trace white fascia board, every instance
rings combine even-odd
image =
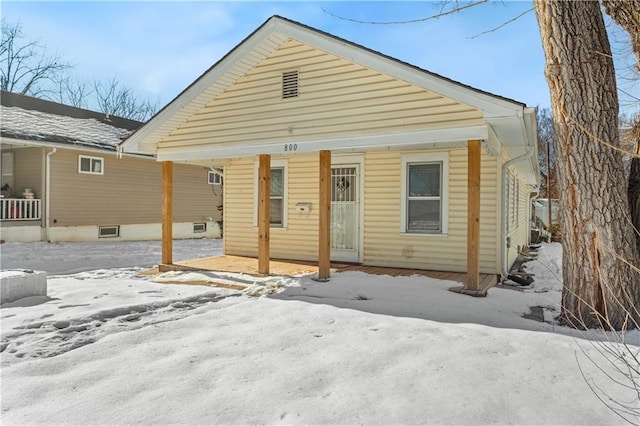
[[[469,140],[487,140],[489,136],[489,131],[486,125],[439,129],[426,131],[384,135],[376,135],[307,141],[292,141],[285,143],[271,143],[256,145],[244,145],[226,146],[222,144],[191,148],[192,149],[183,148],[159,150],[157,156],[157,161],[186,161],[195,160],[252,157],[262,154],[279,155],[289,155],[303,153],[317,152],[321,150],[329,150],[337,152],[357,152],[374,149],[423,148],[433,148],[449,146],[453,143],[465,143]]]
[[[114,150],[103,149],[88,147],[80,145],[73,145],[61,143],[35,141],[20,139],[2,137],[0,141],[3,144],[20,145],[26,147],[32,147],[53,148],[94,153],[105,155],[112,155],[117,156],[118,152]],[[127,157],[139,158],[153,160],[154,156],[138,154],[124,153],[123,155]]]
[[[195,82],[176,98],[160,112],[129,138],[123,142],[122,147],[124,152],[136,152],[140,150],[140,142],[150,136],[162,125],[182,109],[193,101],[229,71],[244,57],[259,45],[269,38],[274,31],[275,22],[270,21],[253,34],[240,45],[237,46],[235,51],[222,59],[221,61],[198,78]],[[151,147],[142,147],[148,152]]]
[[[523,105],[512,102],[471,89],[402,63],[351,44],[345,43],[329,36],[279,19],[275,24],[275,28],[294,39],[361,65],[410,83],[422,88],[471,106],[483,110],[486,118],[508,116],[522,116]]]

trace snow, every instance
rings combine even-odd
[[[3,133],[17,134],[20,138],[26,138],[37,141],[57,141],[61,138],[81,145],[115,149],[132,131],[109,125],[92,118],[82,119],[14,107],[0,106],[2,118],[1,128]]]
[[[257,278],[244,274],[189,272],[142,275],[138,273],[159,259],[159,242],[127,243],[11,243],[0,246],[2,267],[48,270],[48,297],[33,297],[2,305],[2,379],[1,388],[2,424],[528,424],[625,424],[623,420],[601,403],[588,385],[596,384],[614,400],[640,408],[636,394],[610,381],[590,360],[598,362],[605,372],[612,372],[611,363],[603,359],[603,344],[608,344],[601,333],[572,331],[555,323],[561,296],[561,247],[557,244],[542,245],[538,258],[526,264],[537,280],[528,289],[493,288],[487,298],[474,298],[447,291],[457,283],[427,278],[378,276],[355,272],[335,273],[328,283],[314,282],[310,276]],[[210,240],[176,240],[173,255],[178,260],[220,254],[220,241]],[[543,307],[545,323],[522,318],[533,307]],[[624,336],[631,350],[640,349],[640,334],[631,331]],[[246,285],[245,291],[214,287],[212,283]]]
[[[0,279],[19,276],[26,274],[27,273],[23,270],[1,270],[0,273]]]

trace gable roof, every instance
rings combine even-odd
[[[393,58],[336,36],[279,16],[274,16],[269,19],[205,72],[122,144],[122,151],[156,154],[159,143],[264,60],[289,40],[294,40],[354,63],[480,110],[486,125],[485,133],[487,142],[495,153],[500,152],[499,145],[505,148],[509,158],[515,158],[527,152],[530,146],[535,146],[535,109],[526,107],[523,103],[477,89]],[[533,163],[528,167],[531,182],[536,181],[537,168]]]
[[[123,148],[128,151],[146,150],[144,145],[154,145],[174,130],[184,121],[203,107],[217,95],[221,93],[283,43],[292,38],[343,58],[401,79],[485,111],[485,117],[500,117],[520,112],[525,108],[525,104],[471,87],[388,56],[341,38],[280,16],[274,16],[269,19],[204,73],[127,140]]]
[[[119,117],[109,117],[102,113],[69,106],[49,101],[9,92],[2,91],[0,104],[0,137],[10,139],[34,142],[38,144],[52,144],[115,151],[120,143],[136,129],[140,127],[143,123]]]

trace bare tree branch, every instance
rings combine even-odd
[[[89,99],[93,95],[93,91],[86,82],[77,81],[68,76],[57,78],[56,79],[54,87],[42,91],[42,95],[43,97],[52,101],[79,108],[87,108]]]
[[[97,104],[100,111],[106,114],[127,118],[140,121],[144,121],[153,115],[158,108],[157,104],[152,103],[149,99],[141,99],[135,95],[131,89],[122,86],[118,80],[114,78],[107,82],[94,81],[94,87]]]
[[[457,1],[455,7],[451,10],[442,12],[434,15],[423,18],[401,21],[365,21],[339,16],[329,11],[323,7],[322,11],[338,19],[344,20],[346,21],[364,24],[385,25],[405,24],[423,22],[454,14],[469,8],[488,2],[490,0],[479,0],[462,6],[457,6]]]
[[[531,8],[527,10],[518,15],[511,19],[492,29],[484,31],[480,33],[470,37],[467,38],[471,39],[474,39],[483,35],[496,31],[517,20],[523,16],[531,12],[533,12],[534,8]]]
[[[58,54],[46,55],[46,47],[34,41],[22,43],[23,36],[21,24],[11,25],[3,18],[1,25],[2,37],[0,43],[0,89],[35,96],[42,93],[39,84],[48,81],[52,82],[64,71],[72,67],[69,63],[64,62]]]

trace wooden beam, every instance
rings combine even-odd
[[[162,163],[162,263],[167,265],[172,264],[173,216],[173,162],[169,161],[163,161]]]
[[[319,151],[319,233],[318,280],[327,280],[330,276],[330,229],[331,207],[331,151],[325,150]]]
[[[470,140],[468,143],[468,199],[467,206],[468,210],[467,215],[467,270],[466,289],[470,291],[480,291],[479,255],[479,250],[480,228],[479,224],[480,216],[480,191],[481,151],[481,141],[477,140]]]
[[[270,155],[263,154],[259,156],[259,171],[258,194],[258,273],[264,275],[269,275],[270,239],[270,174],[271,162]]]

